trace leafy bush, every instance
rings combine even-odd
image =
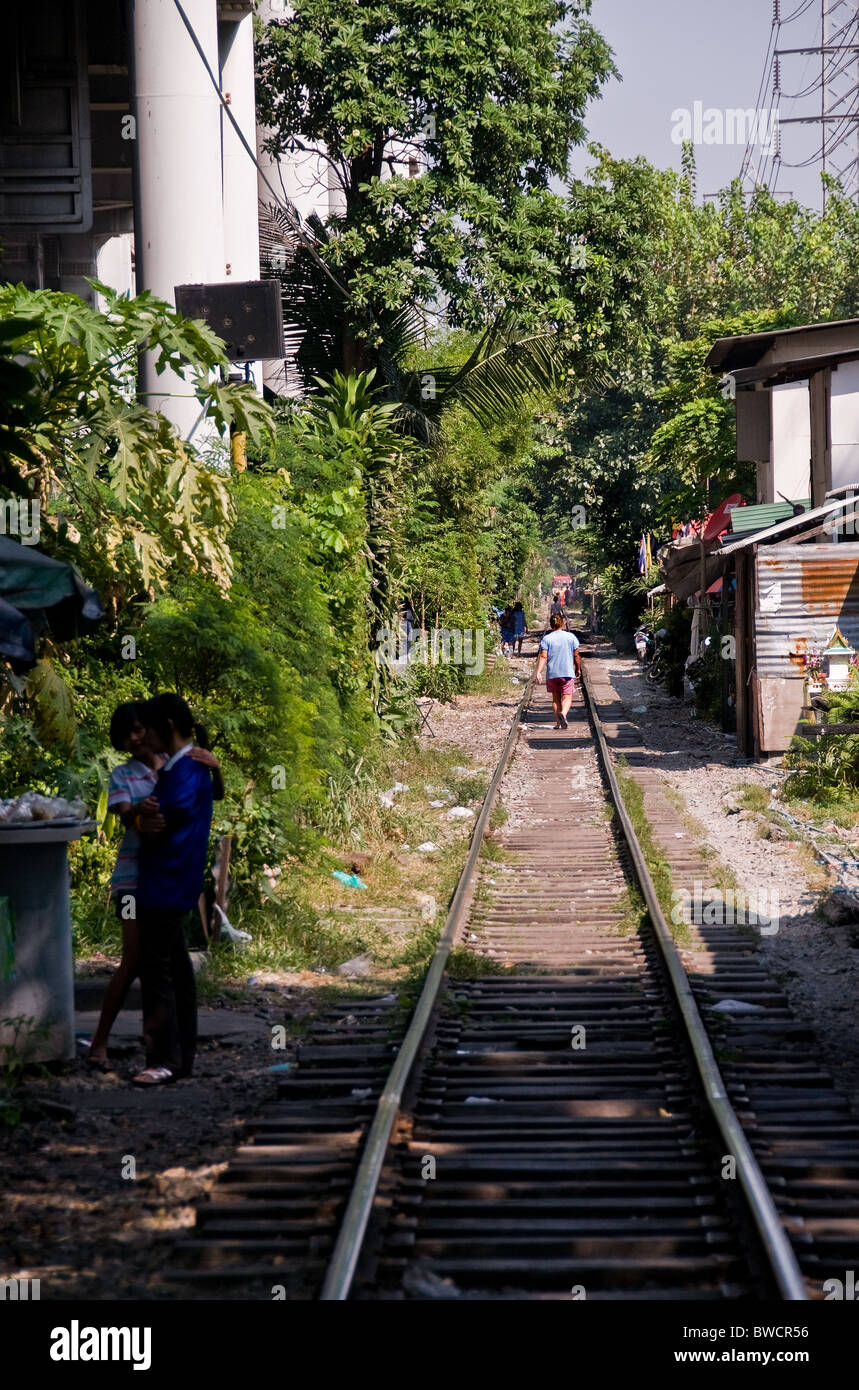
[[[464,666],[450,663],[428,664],[417,663],[410,667],[408,681],[413,695],[418,698],[429,697],[443,703],[450,703],[465,688],[466,670]]]
[[[816,739],[795,737],[785,757],[785,764],[791,771],[784,784],[784,796],[789,799],[806,799],[825,806],[844,799],[846,793],[851,795],[859,789],[859,735],[827,733]]]
[[[611,564],[605,568],[599,579],[598,602],[600,628],[607,636],[614,637],[618,632],[633,632],[646,608],[646,594],[653,583],[639,576],[631,580],[620,564]]]
[[[724,668],[721,652],[721,639],[717,629],[712,628],[709,635],[710,639],[707,643],[701,642],[697,658],[686,667],[687,678],[694,688],[696,710],[698,717],[715,721],[721,719],[723,690]]]
[[[664,605],[662,612],[653,617],[653,630],[665,629],[666,635],[661,641],[661,647],[665,686],[670,694],[678,698],[683,697],[685,664],[689,654],[692,614],[692,610],[684,605],[675,604],[671,609]]]

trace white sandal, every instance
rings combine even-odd
[[[163,1066],[153,1066],[146,1068],[132,1079],[132,1084],[141,1087],[149,1087],[169,1084],[177,1079],[171,1068]]]

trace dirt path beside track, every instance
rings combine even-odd
[[[859,922],[834,925],[817,910],[833,883],[789,824],[742,809],[742,788],[750,784],[771,793],[781,785],[785,774],[779,765],[754,763],[737,755],[736,738],[692,717],[690,707],[648,683],[634,657],[609,656],[607,663],[610,677],[632,721],[636,723],[665,780],[703,832],[701,837],[730,868],[746,892],[778,897],[778,932],[761,938],[761,948],[781,982],[795,1012],[815,1029],[828,1065],[843,1088],[859,1103],[859,1016],[855,1007],[859,991]],[[831,828],[846,853],[857,854],[858,834]]]

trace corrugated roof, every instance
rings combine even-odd
[[[833,499],[820,507],[786,519],[770,527],[740,536],[726,544],[706,550],[702,575],[701,546],[697,539],[683,543],[672,543],[659,549],[659,557],[669,589],[680,599],[701,589],[703,583],[707,587],[727,572],[729,561],[737,552],[753,545],[766,545],[779,540],[795,544],[801,541],[804,532],[813,528],[814,522],[828,517],[851,512],[857,508],[857,497]]]
[[[828,515],[833,515],[843,511],[848,507],[852,510],[856,509],[857,499],[852,497],[838,500],[834,499],[817,508],[806,511],[800,516],[791,517],[766,529],[748,534],[722,547],[716,553],[719,557],[732,554],[752,544],[767,544],[771,541],[783,537],[787,541],[790,531],[797,529],[801,533],[813,520],[822,520]]]
[[[768,529],[783,520],[793,518],[793,504],[780,501],[776,503],[760,504],[735,509],[731,514],[731,530],[736,535],[744,535],[750,532]],[[798,503],[807,511],[811,508],[811,499],[805,499]]]

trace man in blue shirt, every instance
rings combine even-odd
[[[194,745],[191,739],[163,765],[154,792],[164,824],[162,833],[144,838],[139,853],[139,880],[136,905],[141,912],[155,907],[186,912],[196,909],[203,882],[212,812],[212,783],[207,769],[187,755]]]
[[[197,732],[199,743],[205,741],[184,700],[173,694],[158,696],[145,706],[143,719],[150,748],[168,755],[153,792],[158,804],[157,814],[142,813],[137,827],[142,831],[136,905],[140,931],[140,975],[147,1057],[145,1070],[133,1079],[140,1086],[159,1086],[191,1075],[196,1047],[197,1018],[195,982],[183,930],[184,917],[197,906],[203,883],[213,801],[211,778],[206,768],[189,756]]]
[[[573,696],[576,678],[581,678],[579,643],[574,633],[565,630],[564,617],[559,613],[553,613],[550,619],[550,630],[541,640],[536,675],[536,684],[542,684],[545,674],[547,689],[552,695],[556,729],[567,729],[567,716]]]

